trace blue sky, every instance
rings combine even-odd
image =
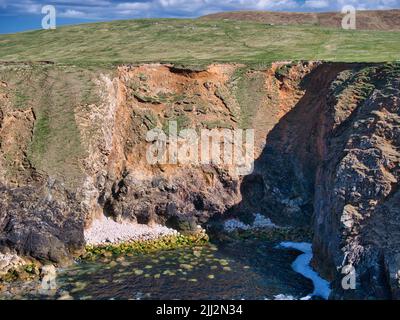
[[[41,28],[41,21],[43,17],[41,10],[44,5],[54,5],[57,12],[57,25],[83,23],[81,22],[104,21],[118,19],[125,19],[159,17],[197,17],[205,14],[223,11],[240,10],[300,11],[338,11],[345,5],[353,5],[358,9],[379,9],[400,8],[400,0],[316,0],[137,0],[133,1],[119,0],[60,0],[56,1],[24,0],[0,0],[0,33],[8,33]]]

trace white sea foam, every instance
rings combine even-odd
[[[328,299],[331,291],[329,282],[324,279],[320,277],[318,273],[314,271],[310,265],[312,258],[312,244],[308,243],[282,242],[279,246],[283,248],[289,249],[293,249],[298,250],[304,253],[295,260],[292,265],[293,270],[299,273],[313,282],[314,286],[314,290],[312,294],[301,299],[302,300],[309,300],[312,296],[316,296],[320,297],[324,299]]]

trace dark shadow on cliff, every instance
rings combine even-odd
[[[241,202],[231,208],[222,216],[215,217],[215,221],[211,222],[209,229],[212,241],[222,240],[220,234],[222,227],[220,222],[228,216],[238,218],[247,224],[251,224],[255,213],[260,213],[271,219],[275,225],[299,228],[293,233],[286,235],[272,235],[263,241],[267,243],[283,241],[286,236],[293,241],[312,242],[315,188],[317,184],[318,170],[324,165],[326,143],[324,133],[333,123],[328,109],[333,101],[328,101],[331,84],[337,77],[339,73],[345,70],[361,68],[363,64],[331,63],[323,63],[301,80],[300,87],[305,93],[294,107],[287,113],[279,121],[267,135],[265,146],[260,156],[255,160],[253,173],[243,178],[240,186]],[[290,266],[294,259],[292,255],[292,261],[286,260],[284,265]],[[255,265],[259,262],[249,261],[250,265]]]

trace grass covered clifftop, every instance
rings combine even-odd
[[[87,152],[82,145],[79,129],[76,122],[76,108],[100,103],[99,90],[96,83],[101,71],[61,65],[40,63],[19,63],[17,64],[0,64],[0,160],[1,176],[7,180],[17,185],[32,178],[34,169],[41,174],[47,174],[59,178],[68,177],[66,181],[70,184],[80,183],[82,174],[80,160],[86,156]]]
[[[112,65],[126,63],[167,62],[186,64],[204,65],[215,62],[234,62],[252,64],[266,64],[280,60],[321,60],[351,62],[371,62],[394,61],[400,59],[400,33],[396,31],[368,31],[356,30],[352,31],[314,26],[274,26],[259,22],[243,21],[228,21],[218,20],[214,21],[181,19],[145,19],[143,20],[128,20],[60,27],[55,30],[42,30],[5,35],[0,35],[0,56],[2,61],[35,61],[46,60],[64,64],[95,65]]]

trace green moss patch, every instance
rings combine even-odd
[[[85,260],[95,260],[101,257],[107,257],[120,255],[141,254],[151,253],[159,251],[172,250],[179,248],[199,246],[208,243],[209,239],[207,234],[203,232],[187,235],[182,234],[165,236],[158,239],[142,241],[137,241],[125,242],[120,244],[90,245],[86,247],[86,253],[81,258]]]
[[[14,268],[10,270],[5,274],[4,275],[0,275],[0,284],[3,283],[9,283],[14,282],[19,280],[24,281],[32,280],[36,279],[39,275],[40,274],[38,265],[34,263],[31,263],[24,265],[17,268]]]

